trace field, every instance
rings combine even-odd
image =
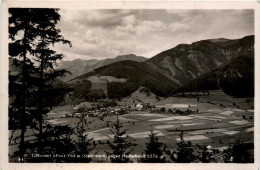
[[[141,109],[131,110],[126,114],[118,115],[120,121],[123,125],[123,129],[126,129],[130,140],[138,145],[134,146],[132,154],[142,154],[145,149],[145,143],[152,128],[159,138],[159,141],[164,143],[167,150],[174,151],[176,147],[176,142],[180,140],[179,135],[182,129],[184,132],[184,141],[191,141],[193,145],[199,144],[202,145],[206,145],[210,148],[215,148],[221,150],[228,148],[229,144],[234,144],[238,139],[245,143],[253,143],[254,139],[254,124],[253,99],[237,98],[230,97],[219,91],[211,91],[209,96],[200,96],[199,99],[195,98],[173,97],[157,100],[153,99],[154,95],[150,97],[150,104],[154,105],[156,109],[154,111]],[[98,117],[86,117],[87,123],[86,130],[89,138],[93,138],[97,145],[94,151],[100,154],[104,154],[105,152],[110,150],[108,146],[107,141],[113,142],[113,135],[110,130],[111,126],[116,120],[117,115],[108,115],[103,118],[103,120]],[[75,117],[68,117],[64,116],[75,113],[75,107],[67,105],[65,106],[60,106],[55,108],[48,114],[46,118],[49,123],[54,125],[57,124],[65,125],[67,124],[74,128],[77,124],[79,119]],[[161,112],[157,110],[163,107],[166,109],[192,110],[194,114],[182,115],[166,112]],[[143,98],[142,94],[138,94],[130,99],[126,99],[119,102],[120,107],[132,105],[132,98]],[[26,140],[34,140],[33,133],[29,128],[26,134]],[[17,148],[17,144],[14,144],[9,147],[11,155]],[[93,162],[109,162],[107,159],[94,159]],[[16,131],[14,135],[14,136],[20,132]],[[166,154],[168,160],[170,159]],[[132,160],[135,162],[138,160]],[[224,160],[219,160],[220,162]]]

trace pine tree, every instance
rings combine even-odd
[[[14,120],[15,115],[19,116],[18,120],[21,131],[19,149],[20,160],[23,160],[25,149],[25,143],[24,139],[26,128],[29,124],[34,124],[33,120],[35,116],[39,123],[39,133],[38,138],[39,142],[39,153],[41,153],[42,147],[43,119],[43,115],[49,111],[44,103],[47,98],[44,94],[48,94],[48,90],[52,90],[52,84],[55,79],[60,76],[64,76],[65,70],[54,70],[58,60],[63,58],[63,54],[57,54],[50,46],[59,42],[71,45],[69,41],[64,39],[60,34],[60,30],[55,27],[60,18],[60,16],[57,9],[24,8],[10,8],[9,11],[10,16],[9,19],[9,37],[12,41],[9,45],[9,55],[14,58],[14,61],[19,61],[16,63],[17,68],[21,69],[21,73],[17,76],[9,75],[11,81],[9,85],[10,87],[10,93],[9,97],[11,101],[10,104],[9,115],[10,121]],[[34,109],[36,103],[29,100],[33,98],[35,101],[35,97],[38,97],[36,104],[36,110],[33,110],[29,107],[34,104]],[[54,90],[59,91],[59,88]]]
[[[75,160],[82,163],[83,162],[90,162],[91,160],[91,158],[85,157],[83,157],[83,153],[85,155],[89,155],[92,150],[94,149],[95,145],[90,144],[93,142],[93,138],[89,139],[87,138],[87,134],[85,134],[86,132],[85,127],[87,124],[86,120],[83,114],[82,114],[76,128],[77,141],[75,141],[76,145],[76,155],[79,155],[81,159]]]
[[[149,135],[148,143],[146,143],[145,157],[140,160],[141,162],[148,163],[161,163],[165,162],[165,158],[162,153],[163,153],[161,148],[162,148],[163,143],[159,142],[159,138],[158,137],[153,131],[154,130],[149,130],[152,132]]]
[[[45,98],[48,98],[43,94],[47,94],[53,88],[52,84],[57,77],[61,77],[65,75],[66,71],[64,70],[56,70],[55,67],[57,65],[57,61],[63,58],[63,54],[58,54],[50,47],[55,45],[57,43],[69,44],[71,48],[71,44],[70,41],[64,39],[62,35],[60,35],[60,30],[56,28],[56,23],[60,20],[59,9],[36,9],[37,17],[37,24],[35,25],[37,30],[37,41],[36,46],[33,52],[35,56],[34,58],[35,62],[39,65],[37,69],[38,77],[37,91],[36,93],[38,97],[38,102],[37,107],[38,111],[39,131],[38,142],[39,140],[39,152],[41,153],[43,126],[43,117],[48,111],[47,106],[43,103]]]
[[[123,127],[119,120],[117,115],[117,119],[116,123],[113,124],[111,131],[114,135],[114,141],[109,144],[111,145],[109,145],[112,150],[112,153],[107,152],[108,155],[113,156],[111,155],[116,156],[110,158],[112,163],[124,163],[129,162],[129,160],[128,156],[132,151],[133,150],[129,148],[134,145],[132,142],[127,141],[128,137],[126,134],[126,130],[121,130],[122,126]]]
[[[183,138],[183,129],[180,134],[180,142],[177,142],[177,152],[173,153],[174,154],[176,154],[176,159],[172,154],[171,158],[175,161],[179,163],[189,163],[195,160],[195,155],[193,153],[192,143],[189,141],[186,143]]]
[[[35,14],[35,10],[27,8],[9,8],[9,38],[11,39],[11,43],[9,43],[9,54],[13,59],[14,65],[22,72],[15,75],[9,74],[10,79],[9,86],[10,87],[9,92],[10,105],[9,112],[9,119],[14,116],[19,118],[17,119],[19,128],[21,131],[19,148],[19,152],[20,160],[23,161],[25,149],[25,138],[26,127],[29,121],[27,119],[29,118],[30,108],[26,104],[30,96],[30,92],[33,88],[34,76],[33,78],[34,70],[34,66],[32,62],[29,57],[30,53],[32,55],[33,45],[36,38],[36,30],[34,26]]]

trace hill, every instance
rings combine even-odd
[[[175,83],[160,73],[157,72],[150,68],[147,64],[129,60],[124,60],[126,61],[121,61],[117,62],[97,68],[92,72],[77,77],[70,81],[71,84],[79,84],[87,80],[92,76],[111,76],[117,79],[115,80],[122,79],[120,80],[126,79],[126,82],[111,82],[107,81],[107,91],[108,97],[112,98],[125,97],[129,95],[135,91],[140,87],[145,87],[155,94],[159,96],[166,96],[170,94],[176,88]]]

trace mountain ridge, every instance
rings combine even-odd
[[[117,56],[114,58],[109,58],[100,60],[94,59],[87,60],[79,59],[80,58],[70,61],[61,61],[58,67],[58,69],[66,69],[71,72],[71,76],[70,74],[68,74],[62,79],[65,81],[71,80],[72,79],[76,77],[94,70],[95,69],[102,66],[110,64],[114,62],[125,60],[131,60],[141,62],[145,61],[147,58],[141,56],[137,56],[133,54],[128,54],[126,55],[121,55]]]
[[[240,55],[245,55],[254,58],[254,36],[252,35],[250,36],[246,36],[240,39],[232,40],[227,40],[215,43],[208,40],[203,40],[191,43],[192,44],[180,44],[173,48],[164,51],[145,61],[150,67],[159,72],[163,74],[170,79],[175,82],[180,86],[199,76],[204,73],[211,71],[226,63],[232,58],[236,57]]]

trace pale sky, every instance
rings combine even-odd
[[[204,39],[219,38],[227,38],[232,39],[241,38],[245,36],[254,34],[254,10],[157,10],[108,10],[104,9],[94,10],[84,10],[60,9],[61,19],[57,26],[61,29],[61,33],[64,37],[72,42],[72,49],[65,45],[58,45],[55,47],[57,51],[62,52],[65,56],[64,60],[83,59],[96,59],[113,58],[119,55],[133,54],[150,58],[163,51],[172,48],[181,43],[190,43]]]

